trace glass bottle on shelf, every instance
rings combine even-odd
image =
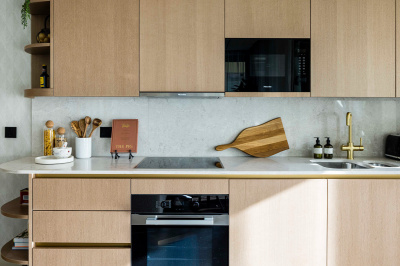
[[[44,143],[43,141],[44,147],[44,151],[43,155],[46,156],[50,156],[53,154],[53,150],[55,139],[55,133],[54,128],[53,130],[54,125],[53,121],[49,120],[50,121],[47,121],[45,126],[44,129],[44,133],[43,138],[44,136]]]
[[[49,88],[49,76],[47,72],[47,65],[43,64],[42,67],[42,74],[40,76],[40,88]]]
[[[57,132],[55,142],[55,147],[63,147],[63,144],[67,141],[65,137],[65,128],[61,127],[60,126],[57,130]]]

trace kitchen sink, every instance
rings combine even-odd
[[[383,168],[396,167],[400,167],[399,165],[394,164],[386,162],[382,162],[368,161],[363,162],[366,163],[366,164],[375,168]]]
[[[313,162],[321,166],[326,168],[341,169],[371,169],[368,167],[360,164],[349,162]]]

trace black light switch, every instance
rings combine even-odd
[[[15,127],[5,127],[5,138],[17,138],[17,128]]]
[[[111,138],[112,132],[112,127],[100,127],[100,138]]]

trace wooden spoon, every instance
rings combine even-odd
[[[79,122],[77,121],[72,121],[71,123],[71,127],[75,133],[76,133],[79,138],[81,137],[81,133],[79,127]]]
[[[102,120],[101,120],[97,118],[96,117],[93,121],[93,127],[91,132],[89,136],[89,138],[91,137],[93,133],[96,128],[101,126],[102,124]]]
[[[81,133],[81,138],[83,138],[86,136],[84,135],[85,129],[85,119],[81,119],[80,121],[79,119],[79,126]]]
[[[88,127],[91,123],[91,118],[87,116],[86,115],[84,122],[85,120],[85,127],[84,133],[83,135],[85,139],[86,137],[87,129]]]

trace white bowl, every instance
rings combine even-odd
[[[71,156],[72,154],[72,147],[69,147],[65,148],[53,148],[53,153],[56,158],[67,158]]]

